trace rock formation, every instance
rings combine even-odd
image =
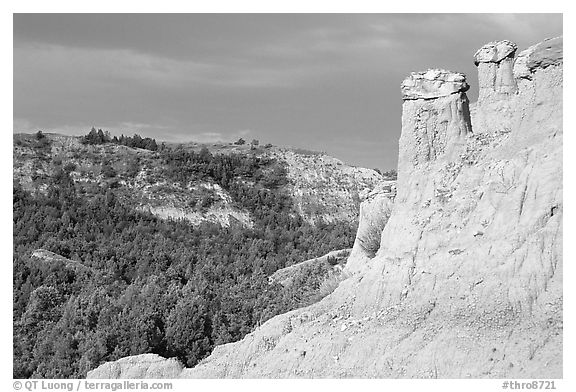
[[[478,68],[479,94],[478,102],[481,103],[485,101],[500,100],[516,93],[517,87],[513,72],[514,56],[517,49],[517,45],[511,41],[503,40],[489,43],[478,50],[474,56],[476,64]]]
[[[381,234],[390,216],[392,210],[394,198],[396,195],[396,181],[384,181],[372,190],[361,194],[361,198],[359,224],[353,248],[345,268],[346,272],[357,272],[365,266],[369,259],[373,258],[380,247]]]
[[[406,165],[410,167],[436,160],[443,155],[453,157],[465,143],[466,137],[471,131],[471,126],[468,99],[465,93],[469,87],[463,74],[442,70],[429,70],[424,73],[412,73],[402,84],[402,92],[404,101],[402,114],[403,130],[400,141],[399,167]]]
[[[515,62],[514,69],[514,76],[519,79],[532,79],[532,74],[538,70],[544,69],[550,66],[557,66],[562,64],[563,60],[563,37],[557,37],[555,38],[551,38],[530,47],[520,53]]]
[[[474,62],[478,69],[479,93],[478,101],[473,109],[475,118],[474,129],[477,134],[496,127],[502,130],[507,130],[513,127],[510,123],[514,110],[514,106],[510,101],[518,91],[517,81],[513,74],[514,58],[517,48],[516,44],[506,40],[487,43],[474,54]]]
[[[347,259],[350,254],[351,249],[342,249],[340,250],[332,251],[325,255],[298,263],[278,270],[268,278],[270,284],[277,283],[285,287],[292,285],[294,278],[305,268],[325,264],[332,267],[335,271],[343,269],[340,264],[343,260]]]
[[[53,265],[58,263],[62,263],[64,267],[80,272],[94,272],[92,269],[84,265],[80,262],[73,260],[68,259],[62,256],[47,250],[43,249],[37,249],[31,254],[30,263],[39,262],[48,266]]]
[[[218,346],[209,357],[192,369],[183,369],[179,378],[249,377],[511,378],[562,378],[563,305],[562,278],[563,199],[562,192],[562,55],[558,55],[559,45],[548,42],[519,55],[528,58],[523,69],[514,70],[517,91],[493,96],[495,105],[505,101],[509,112],[506,129],[501,128],[498,111],[483,111],[481,123],[472,112],[472,130],[467,119],[466,80],[459,74],[437,71],[411,75],[403,84],[403,115],[396,197],[389,211],[386,201],[372,209],[364,209],[362,218],[385,223],[381,232],[379,249],[373,258],[353,258],[363,247],[356,245],[350,257],[355,272],[330,295],[314,305],[274,317],[239,342]],[[477,56],[490,70],[506,61],[508,67],[516,45],[492,43],[480,50]],[[88,377],[111,377],[108,363],[90,373]],[[357,244],[363,236],[360,229]]]
[[[178,361],[174,359],[165,359],[155,354],[143,354],[124,358],[114,362],[109,362],[101,366],[95,371],[88,372],[87,378],[104,379],[145,379],[168,378],[177,378],[182,371],[183,365]]]
[[[405,100],[430,99],[434,99],[451,95],[456,93],[468,91],[469,86],[466,82],[465,75],[460,73],[456,73],[439,69],[430,69],[425,72],[415,72],[403,81],[401,88],[404,101]]]

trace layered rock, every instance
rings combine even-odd
[[[347,259],[352,249],[342,249],[329,252],[325,255],[298,263],[278,270],[269,277],[269,283],[272,284],[277,283],[285,287],[292,285],[294,278],[306,268],[324,264],[332,268],[336,271],[342,271],[341,263]]]
[[[472,109],[474,113],[474,132],[479,133],[489,133],[495,130],[510,130],[512,126],[511,122],[515,105],[511,101],[515,96],[518,90],[517,82],[513,74],[514,58],[517,48],[516,44],[507,40],[491,42],[481,47],[474,56],[474,62],[478,70],[479,94],[478,100]]]
[[[39,262],[48,266],[61,263],[65,267],[80,272],[92,272],[94,271],[90,268],[77,261],[68,259],[62,256],[47,250],[43,249],[38,249],[32,252],[30,261],[33,263],[37,263]]]
[[[450,159],[457,155],[466,141],[466,136],[472,131],[468,99],[465,93],[469,87],[463,74],[442,70],[429,70],[422,73],[413,73],[403,81],[401,88],[404,101],[402,117],[402,126],[403,130],[400,141],[399,167],[404,166],[411,167],[428,163],[444,156]]]
[[[514,56],[517,49],[517,45],[511,41],[505,40],[488,43],[479,49],[474,55],[475,63],[478,68],[479,96],[478,101],[480,104],[485,101],[500,100],[516,93],[517,87],[513,72]]]
[[[379,249],[373,258],[319,303],[272,318],[241,341],[217,347],[209,357],[193,369],[184,369],[178,377],[347,377],[484,378],[562,378],[563,307],[562,278],[563,199],[562,188],[562,66],[558,64],[532,69],[531,78],[519,83],[507,132],[491,128],[471,135],[468,128],[453,134],[440,121],[442,109],[453,104],[464,92],[456,91],[444,96],[405,100],[396,197],[382,232]],[[424,130],[433,129],[431,141],[435,153],[416,144]],[[429,102],[426,129],[411,117]],[[454,144],[459,154],[447,154]]]
[[[138,379],[177,378],[183,370],[183,366],[177,359],[166,359],[156,354],[142,354],[134,356],[123,358],[117,361],[105,363],[93,371],[88,372],[87,377],[93,379]]]
[[[344,269],[352,273],[360,271],[366,264],[369,260],[373,258],[380,247],[381,235],[384,228],[390,216],[396,194],[396,181],[384,181],[372,190],[364,193],[360,195],[361,198],[359,224],[352,251]]]
[[[468,91],[469,87],[466,81],[464,74],[438,69],[430,69],[425,72],[415,72],[403,81],[401,86],[402,96],[403,100],[430,99],[434,99],[451,95],[456,93]]]
[[[545,40],[520,52],[516,58],[516,44],[509,41],[503,41],[493,42],[485,45],[475,54],[475,63],[478,67],[478,74],[480,89],[478,102],[472,107],[474,132],[491,134],[495,132],[507,133],[519,126],[517,122],[522,120],[522,116],[518,117],[518,110],[528,106],[527,100],[530,96],[526,91],[533,91],[535,87],[541,84],[537,79],[546,79],[555,74],[562,73],[563,53],[563,37],[558,37]],[[544,72],[549,74],[543,78],[536,75]],[[546,95],[545,89],[539,88],[540,95]]]
[[[562,65],[563,61],[563,37],[558,37],[554,38],[551,38],[530,47],[519,54],[514,65],[514,76],[519,79],[532,79],[532,75],[538,70],[546,69],[551,66],[555,66]]]

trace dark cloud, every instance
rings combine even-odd
[[[188,137],[209,141],[219,138],[229,140],[243,133],[267,142],[324,150],[352,163],[388,169],[396,163],[401,107],[399,84],[409,72],[437,66],[469,74],[471,100],[476,98],[476,79],[472,56],[475,50],[488,41],[507,38],[524,47],[548,37],[562,34],[562,16],[557,14],[273,14],[149,14],[135,15],[15,14],[14,19],[14,132],[40,128],[78,134],[92,125],[128,132],[138,132],[166,140],[183,141]]]

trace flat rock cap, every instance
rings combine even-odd
[[[447,96],[456,93],[468,91],[469,87],[464,74],[440,69],[430,69],[425,72],[414,72],[402,82],[401,87],[403,100],[428,99],[432,99]]]
[[[517,49],[517,45],[511,41],[505,40],[499,41],[494,41],[484,45],[476,52],[474,56],[475,60],[475,64],[491,62],[498,63],[515,52]]]

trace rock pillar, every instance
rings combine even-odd
[[[516,43],[506,40],[491,42],[481,47],[474,55],[475,63],[478,68],[479,92],[478,104],[481,105],[485,102],[495,101],[504,99],[516,93],[517,87],[513,72],[514,62],[514,58],[517,47]]]
[[[420,167],[440,158],[452,159],[457,156],[465,146],[466,136],[472,132],[468,99],[465,93],[469,88],[464,74],[437,69],[433,69],[424,72],[413,73],[403,81],[401,88],[404,101],[402,117],[402,132],[400,140],[399,175],[416,167]]]

